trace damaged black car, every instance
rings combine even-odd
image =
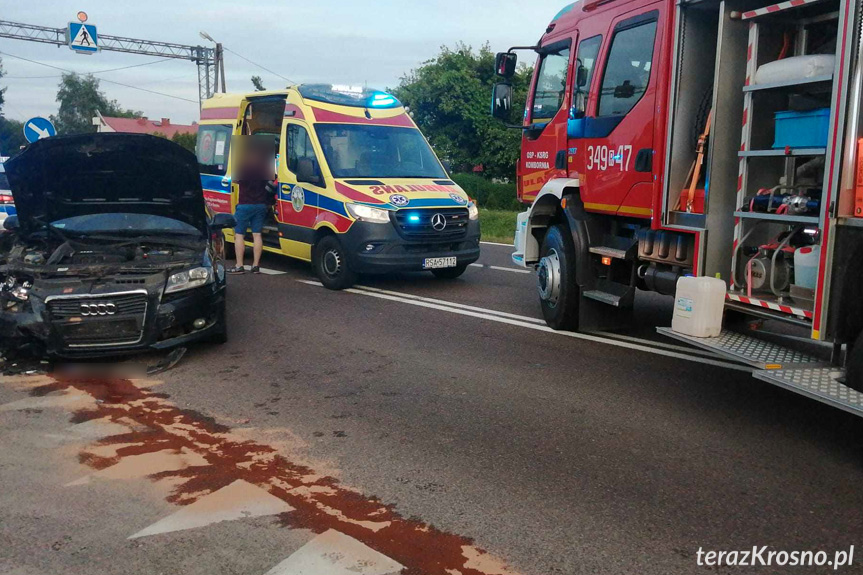
[[[231,214],[209,215],[205,204],[195,155],[164,138],[146,135],[105,133],[47,138],[36,142],[4,164],[18,213],[4,222],[7,247],[0,257],[0,351],[31,349],[35,352],[64,357],[87,357],[133,353],[154,349],[165,349],[203,340],[222,342],[227,340],[225,267],[220,250],[221,230],[234,224]]]

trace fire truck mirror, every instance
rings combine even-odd
[[[508,80],[512,78],[515,74],[517,63],[517,56],[515,53],[508,52],[504,53],[500,53],[496,54],[495,62],[496,72],[497,75]]]
[[[499,83],[494,86],[493,92],[492,111],[492,116],[497,119],[504,120],[508,120],[512,109],[513,99],[513,88],[511,84],[507,83]]]
[[[584,65],[579,65],[577,69],[577,74],[576,79],[578,88],[582,88],[586,86],[588,82],[589,71]]]

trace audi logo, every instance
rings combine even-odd
[[[116,314],[116,305],[113,303],[82,303],[80,306],[80,314],[85,317],[98,316],[108,316]]]

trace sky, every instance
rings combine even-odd
[[[487,42],[495,52],[535,42],[567,0],[309,0],[301,3],[294,0],[212,0],[206,1],[166,0],[0,0],[0,20],[60,28],[76,20],[77,11],[84,10],[100,34],[193,45],[212,45],[198,35],[202,30],[224,45],[227,91],[234,92],[252,91],[250,76],[259,75],[268,89],[284,88],[288,81],[363,84],[379,88],[395,87],[401,77],[438,53],[441,46],[463,42],[476,48]],[[0,56],[5,75],[0,81],[0,87],[6,87],[3,115],[20,120],[57,113],[56,92],[62,71],[19,59],[24,58],[80,74],[136,65],[128,69],[96,74],[106,95],[126,108],[143,111],[148,118],[170,118],[173,123],[190,123],[198,118],[197,67],[191,62],[104,51],[94,55],[76,55],[69,48],[0,37]],[[274,72],[277,76],[253,65],[243,58]],[[138,89],[111,84],[107,81],[131,85]]]

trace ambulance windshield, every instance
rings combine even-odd
[[[408,128],[385,126],[347,124],[318,124],[315,128],[332,175],[336,178],[445,178],[446,175],[440,163],[422,135],[416,128]]]

